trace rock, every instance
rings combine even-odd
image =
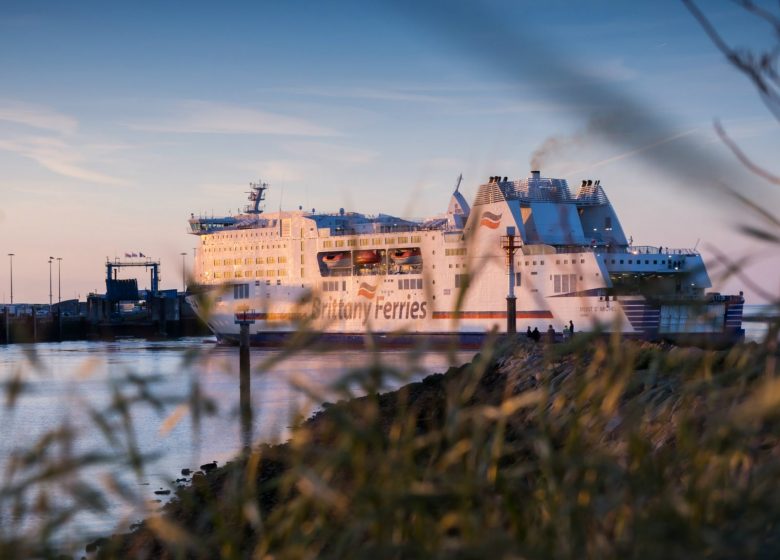
[[[161,489],[159,490],[154,492],[155,495],[167,495],[171,494],[171,491],[169,490],[165,490]]]
[[[97,551],[97,549],[104,545],[107,541],[107,538],[101,537],[87,544],[85,549],[87,553],[92,553]]]
[[[215,461],[210,462],[212,463],[207,463],[200,466],[200,468],[204,473],[208,473],[216,469],[217,467],[217,462]]]
[[[181,470],[181,474],[184,476],[188,476],[191,475],[192,472],[190,468],[185,468]]]

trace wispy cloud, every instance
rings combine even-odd
[[[729,136],[733,140],[744,140],[772,135],[771,136],[776,137],[778,132],[777,122],[772,119],[768,119],[764,117],[748,117],[737,119],[724,119],[722,123]],[[713,124],[709,123],[701,126],[703,130],[710,133],[705,143],[722,143],[721,139],[716,133]]]
[[[574,112],[588,110],[595,110],[600,108],[600,106],[592,104],[588,106],[557,102],[556,100],[530,100],[506,101],[502,99],[488,105],[478,106],[475,104],[473,108],[468,108],[457,111],[461,115],[504,115],[537,113]]]
[[[439,176],[447,176],[447,174],[455,177],[464,170],[464,166],[468,164],[459,158],[448,156],[440,156],[426,159],[418,163],[419,171],[425,176],[432,174]]]
[[[81,151],[60,138],[36,136],[16,139],[0,139],[0,149],[31,159],[50,171],[64,176],[89,182],[116,185],[126,184],[124,180],[90,169],[86,164],[87,157]]]
[[[621,81],[630,80],[636,78],[639,74],[635,69],[628,66],[623,59],[614,59],[602,61],[597,65],[591,65],[583,67],[583,76],[589,76],[602,82]]]
[[[287,151],[302,159],[315,159],[348,166],[361,165],[369,163],[375,160],[378,156],[379,152],[369,149],[323,142],[307,141],[286,142],[282,147]]]
[[[8,99],[0,99],[0,121],[8,122],[56,132],[63,135],[75,133],[78,127],[78,120],[72,117],[58,112],[50,108]]]
[[[276,93],[286,93],[295,95],[319,97],[381,101],[439,103],[449,101],[446,97],[424,93],[418,88],[390,87],[338,86],[309,86],[307,87],[293,87],[263,88],[258,91],[266,91]]]
[[[595,169],[618,161],[638,155],[668,143],[684,138],[700,131],[698,127],[684,131],[680,132],[639,147],[590,164],[582,168],[568,172],[572,175]]]
[[[239,106],[203,101],[184,101],[179,104],[175,111],[176,115],[170,118],[152,121],[131,123],[127,124],[130,129],[142,131],[177,133],[220,134],[286,135],[293,136],[339,136],[338,132],[330,128],[318,125],[306,119]]]
[[[282,185],[286,183],[298,182],[308,178],[316,177],[321,170],[314,163],[291,159],[274,159],[262,161],[247,163],[240,167],[254,173],[263,180],[278,185]]]

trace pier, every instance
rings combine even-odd
[[[85,301],[70,300],[49,304],[24,304],[6,305],[0,308],[0,344],[20,343],[53,342],[72,340],[109,340],[128,337],[147,338],[176,338],[184,336],[197,336],[209,334],[209,330],[196,315],[186,300],[187,292],[174,289],[164,290],[159,289],[159,276],[160,262],[149,259],[142,261],[122,261],[115,259],[106,261],[106,290],[104,294],[90,293]],[[137,279],[119,279],[119,272],[126,267],[142,267],[150,272],[150,288],[139,290]]]

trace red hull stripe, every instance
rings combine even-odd
[[[503,311],[451,312],[437,311],[433,313],[433,319],[506,319],[507,313]],[[273,321],[295,320],[303,318],[303,315],[299,313],[277,313],[255,312],[249,312],[247,313],[235,313],[235,320],[241,320],[246,319],[250,320]],[[516,318],[523,319],[552,319],[554,315],[549,311],[537,310],[539,311],[520,311],[516,312]]]
[[[507,311],[469,311],[455,312],[433,311],[433,319],[507,319]],[[553,315],[550,311],[542,310],[534,311],[520,311],[516,312],[516,318],[525,319],[552,319]]]

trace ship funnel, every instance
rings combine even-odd
[[[535,179],[540,179],[540,171],[538,170],[532,170],[531,173],[532,178]]]
[[[592,182],[593,184],[592,180],[588,180],[587,184],[588,186],[592,186]]]

